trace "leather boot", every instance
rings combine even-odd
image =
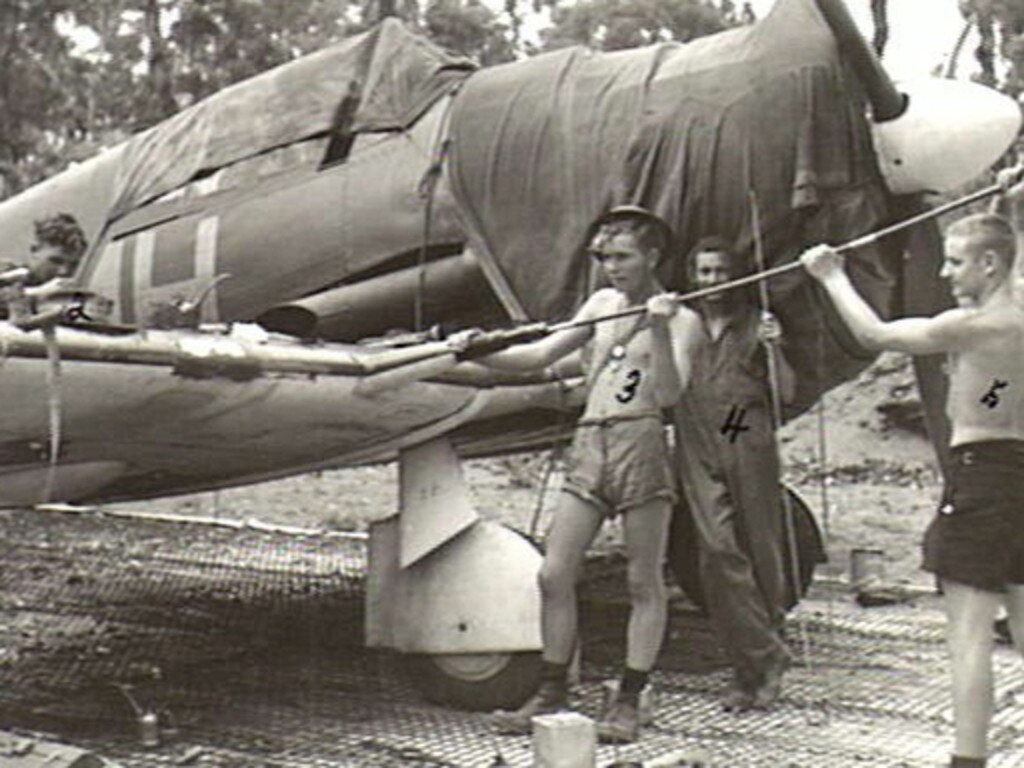
[[[721,700],[723,710],[727,712],[743,712],[753,708],[755,699],[755,692],[749,690],[741,685],[737,681],[733,681],[729,686]]]
[[[532,733],[532,718],[538,715],[551,714],[566,709],[568,705],[568,688],[563,682],[553,681],[542,681],[536,693],[518,709],[513,711],[498,710],[492,714],[491,719],[496,731],[501,734],[512,735],[523,735]]]
[[[788,653],[781,656],[766,670],[763,681],[755,693],[753,699],[753,707],[757,709],[767,709],[776,703],[781,694],[782,682],[782,677],[791,664],[791,659]]]
[[[635,742],[639,735],[639,715],[637,703],[626,700],[619,700],[614,703],[606,714],[597,725],[598,738],[601,742],[619,744]]]

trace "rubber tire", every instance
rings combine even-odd
[[[430,701],[471,711],[491,711],[497,709],[516,709],[535,692],[540,682],[541,652],[515,652],[504,654],[481,654],[472,656],[493,657],[493,664],[485,663],[471,674],[459,674],[457,660],[440,655],[412,654],[405,657],[408,675],[417,689]]]
[[[799,596],[792,593],[793,580],[792,576],[793,566],[788,540],[784,552],[784,563],[788,593],[786,608],[791,610],[807,592],[813,580],[814,569],[819,564],[827,561],[822,537],[813,514],[808,506],[794,490],[783,484],[781,489],[789,495],[795,523],[799,570]],[[686,595],[702,612],[706,614],[706,600],[701,583],[696,533],[690,511],[682,498],[674,511],[671,525],[668,557],[669,563],[677,583]]]

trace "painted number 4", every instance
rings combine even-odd
[[[746,409],[733,405],[726,419],[720,428],[720,434],[728,436],[730,442],[734,444],[741,433],[750,429],[750,426],[743,424]]]

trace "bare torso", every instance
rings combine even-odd
[[[947,401],[947,413],[952,425],[951,445],[958,445],[988,440],[1011,439],[1024,440],[1024,311],[1009,301],[978,309],[974,321],[979,326],[971,342],[960,351],[949,354],[947,364],[950,385]]]
[[[641,414],[660,413],[653,388],[651,357],[651,332],[647,326],[644,313],[607,322],[595,324],[589,359],[590,388],[583,419],[605,419],[637,416]],[[616,291],[606,288],[593,297],[593,311],[596,316],[620,311],[628,306],[627,297]],[[682,307],[669,322],[674,346],[684,335],[684,313],[692,315],[692,310]]]

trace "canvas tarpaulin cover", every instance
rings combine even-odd
[[[331,131],[344,98],[355,99],[350,129],[356,132],[398,130],[410,126],[441,95],[475,68],[472,64],[411,33],[398,19],[387,19],[373,29],[225,89],[126,142],[120,157],[109,221],[202,175],[252,156]]]
[[[793,259],[805,245],[825,241],[841,243],[885,223],[889,201],[875,163],[862,93],[854,73],[842,62],[832,33],[812,0],[781,0],[761,23],[691,42],[609,53],[576,47],[475,73],[461,88],[452,117],[451,185],[474,244],[497,265],[531,319],[560,319],[569,316],[593,287],[593,268],[583,250],[590,222],[613,203],[641,204],[670,222],[679,240],[661,276],[672,290],[686,288],[685,252],[703,235],[722,234],[752,259],[751,192],[757,201],[768,266]],[[846,335],[837,319],[798,270],[771,282],[771,298],[788,338],[787,352],[798,373],[805,403],[863,367],[869,359]],[[886,315],[898,304],[898,253],[862,252],[851,266],[855,282]]]

